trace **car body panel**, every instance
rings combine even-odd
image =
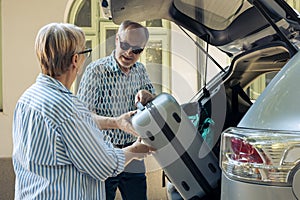
[[[299,51],[288,63],[272,80],[268,86],[264,91],[258,98],[249,111],[245,115],[241,121],[238,125],[238,127],[256,128],[263,129],[281,130],[300,131],[300,106],[294,103],[300,99],[300,91],[299,87],[300,79],[299,80],[300,74],[300,53]]]
[[[297,198],[293,195],[293,191],[291,187],[282,187],[266,185],[255,184],[251,184],[239,181],[233,180],[224,175],[222,176],[221,195],[221,199],[224,200],[242,200],[240,199],[247,200],[276,200],[280,199],[285,200],[296,200]]]

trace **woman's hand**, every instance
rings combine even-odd
[[[94,113],[92,113],[92,116],[97,125],[99,129],[103,130],[112,129],[120,129],[135,136],[139,136],[137,132],[134,129],[131,122],[131,117],[138,111],[130,111],[128,112],[123,114],[118,117],[108,117],[97,115]]]
[[[131,111],[126,113],[125,113],[121,115],[118,117],[116,117],[116,122],[118,129],[120,129],[128,133],[132,133],[131,134],[138,137],[139,135],[134,129],[131,122],[131,117],[138,111]]]
[[[152,153],[152,151],[156,151],[155,150],[154,148],[142,143],[142,141],[140,137],[132,144],[133,145],[123,148],[123,149],[125,156],[125,165],[127,165],[130,161],[134,159],[141,160],[145,158],[148,155]]]

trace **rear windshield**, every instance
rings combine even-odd
[[[215,0],[204,1],[202,0],[175,0],[174,3],[177,9],[181,12],[203,24],[208,27],[212,29],[218,30],[222,30],[228,27],[234,19],[238,17],[241,13],[253,6],[246,1],[242,0],[233,0],[229,1]]]

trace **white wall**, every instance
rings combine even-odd
[[[3,75],[3,104],[4,112],[0,114],[0,157],[9,157],[12,153],[12,124],[13,112],[16,102],[25,89],[35,82],[36,77],[40,71],[34,52],[34,43],[35,37],[39,29],[44,25],[51,22],[63,22],[66,7],[68,0],[28,0],[24,1],[18,0],[2,0],[2,57],[3,61],[2,65]]]

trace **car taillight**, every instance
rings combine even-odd
[[[258,130],[238,128],[229,128],[222,133],[221,145],[220,162],[221,167],[224,173],[234,179],[249,182],[259,182],[260,184],[271,183],[274,185],[291,185],[291,181],[289,177],[295,167],[300,161],[300,132],[294,132],[274,131],[266,130]]]
[[[231,158],[234,160],[241,162],[256,163],[263,163],[263,161],[262,159],[256,150],[252,145],[245,141],[237,138],[231,138],[231,147],[234,153]]]

